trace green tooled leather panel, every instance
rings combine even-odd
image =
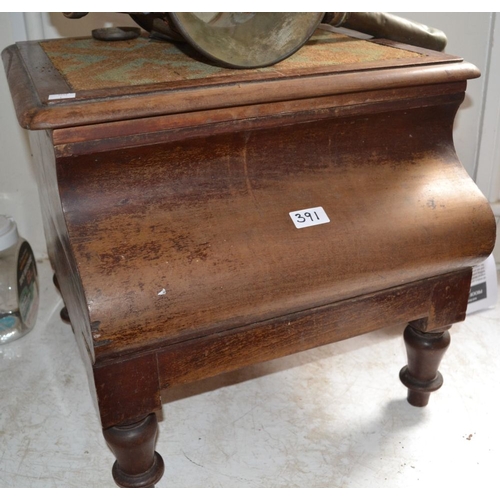
[[[41,46],[55,67],[74,91],[102,89],[126,86],[159,84],[210,78],[254,75],[259,74],[271,76],[277,72],[298,72],[302,69],[320,68],[331,69],[332,66],[369,63],[394,59],[420,58],[425,56],[415,52],[376,44],[320,29],[299,51],[283,61],[271,67],[254,69],[231,69],[219,67],[194,51],[187,43],[176,44],[143,37],[127,41],[102,42],[92,38],[60,39],[41,42]]]

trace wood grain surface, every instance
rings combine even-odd
[[[462,98],[460,93],[451,104],[429,99],[425,107],[316,121],[268,129],[218,134],[129,149],[57,159],[58,178],[71,249],[77,261],[92,324],[99,325],[92,334],[97,357],[154,345],[181,341],[261,321],[472,266],[487,256],[492,250],[494,221],[486,201],[463,169],[454,152],[451,134],[454,114]],[[331,220],[328,224],[297,230],[288,212],[322,206]]]
[[[491,252],[495,238],[495,223],[489,205],[461,165],[454,150],[452,132],[456,112],[463,99],[467,79],[479,77],[477,68],[452,56],[386,42],[392,51],[415,51],[416,56],[366,61],[326,64],[255,73],[232,70],[207,78],[136,84],[77,90],[75,99],[48,101],[49,93],[75,91],[39,44],[28,42],[4,50],[3,58],[19,121],[26,128],[42,130],[31,133],[49,252],[79,345],[84,356],[104,427],[137,421],[160,408],[159,389],[356,335],[400,321],[410,321],[424,333],[464,319],[471,269]],[[321,206],[329,218],[329,223],[297,229],[289,213]]]

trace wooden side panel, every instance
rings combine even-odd
[[[31,131],[30,136],[30,142],[37,166],[37,181],[42,209],[42,216],[49,258],[54,271],[58,278],[60,289],[70,316],[73,328],[85,361],[94,357],[93,340],[91,334],[91,328],[86,299],[78,271],[78,267],[69,241],[69,237],[60,198],[53,146],[49,131]]]

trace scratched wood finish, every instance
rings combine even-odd
[[[453,117],[463,95],[457,94],[453,102],[444,104],[432,98],[419,108],[308,122],[270,129],[231,133],[167,142],[157,145],[57,159],[58,179],[66,225],[88,305],[96,358],[190,339],[442,274],[478,263],[492,251],[494,222],[488,203],[474,185],[455,156],[451,134]],[[290,211],[322,206],[332,222],[304,229],[296,229],[289,215]]]

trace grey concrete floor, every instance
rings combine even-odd
[[[157,451],[163,456],[167,470],[157,487],[337,487],[472,488],[496,493],[500,462],[500,413],[498,402],[500,375],[500,307],[474,314],[452,329],[452,343],[441,365],[445,383],[425,408],[415,408],[406,403],[406,391],[397,376],[406,359],[401,325],[164,392]],[[103,439],[83,365],[70,327],[59,320],[61,301],[52,284],[50,268],[46,262],[39,264],[41,284],[41,305],[36,329],[23,338],[0,347],[0,372],[2,387],[0,406],[0,487],[115,487],[110,471],[114,458]]]

